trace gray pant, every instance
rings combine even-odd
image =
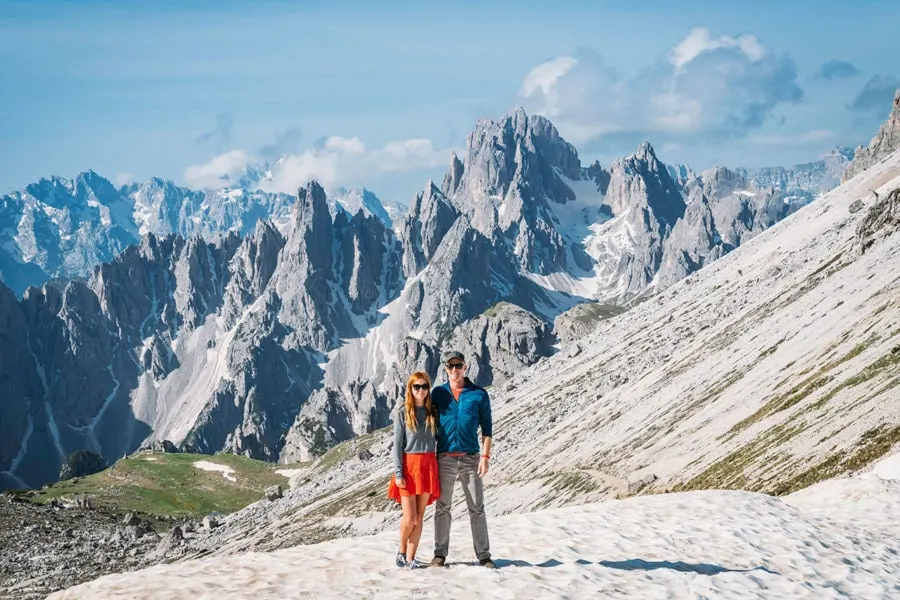
[[[439,453],[438,460],[441,494],[436,504],[434,520],[435,530],[435,556],[448,557],[451,522],[451,510],[453,490],[458,479],[462,485],[469,516],[475,554],[479,560],[490,558],[489,539],[484,505],[483,482],[477,474],[479,455],[451,456]]]

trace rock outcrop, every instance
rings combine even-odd
[[[857,226],[854,244],[854,250],[857,255],[863,254],[882,239],[894,234],[900,229],[900,188],[896,188],[872,204]]]
[[[854,160],[848,165],[842,177],[842,182],[847,180],[866,170],[900,148],[900,88],[895,93],[891,112],[887,119],[882,125],[867,147],[859,146],[856,151]]]
[[[59,476],[59,480],[61,481],[78,477],[82,477],[96,473],[103,470],[106,466],[103,457],[95,453],[84,450],[79,450],[68,456],[62,466]]]

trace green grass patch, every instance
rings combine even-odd
[[[578,471],[566,471],[559,472],[552,476],[549,481],[552,485],[558,489],[567,491],[571,493],[585,493],[597,490],[600,486],[591,475]]]
[[[873,334],[863,342],[856,346],[843,356],[826,364],[814,374],[808,377],[785,393],[776,396],[768,401],[753,414],[734,425],[727,433],[736,433],[770,415],[791,408],[819,389],[833,381],[834,377],[827,373],[842,364],[858,356],[880,338],[877,334]],[[831,398],[841,388],[850,385],[855,385],[873,376],[875,373],[871,371],[872,365],[859,375],[851,378],[840,384],[837,389],[831,391],[825,396],[826,400]],[[876,363],[879,369],[885,368],[894,354],[893,352]],[[822,399],[815,406],[820,405]]]
[[[765,403],[762,407],[748,417],[735,424],[728,433],[736,433],[772,414],[788,409],[800,402],[816,390],[828,384],[832,380],[831,376],[826,375],[815,378],[809,378],[785,394],[779,395]]]
[[[841,474],[858,470],[879,459],[887,453],[895,443],[900,442],[900,426],[883,425],[868,431],[862,435],[857,446],[850,451],[839,451],[792,478],[776,486],[771,492],[775,495],[785,495]]]
[[[545,476],[543,486],[544,490],[541,500],[533,506],[531,510],[540,510],[571,499],[578,495],[593,492],[606,486],[597,482],[590,474],[575,470],[573,471],[554,471]]]
[[[731,371],[726,377],[710,388],[702,397],[692,404],[701,406],[721,395],[723,391],[744,377],[746,373],[745,369]]]
[[[900,364],[900,346],[895,346],[890,352],[864,368],[861,372],[849,378],[842,382],[823,396],[820,400],[810,406],[807,410],[817,410],[829,402],[841,390],[860,385],[871,380],[886,371],[892,370]],[[886,391],[884,388],[879,391]]]
[[[684,491],[704,489],[753,489],[755,483],[746,477],[746,469],[772,449],[784,443],[806,429],[806,425],[794,425],[780,424],[761,434],[748,443],[736,449],[718,461],[712,464],[699,474],[686,482],[675,486],[674,491]]]
[[[89,476],[63,481],[33,492],[30,496],[31,501],[43,504],[54,498],[73,498],[80,495],[89,496],[95,506],[122,512],[132,511],[156,517],[171,516],[199,517],[212,512],[227,514],[238,510],[262,498],[267,487],[278,484],[286,487],[288,479],[274,471],[290,466],[272,464],[236,455],[223,453],[212,456],[196,454],[138,454],[118,461],[106,470]],[[227,480],[221,472],[203,470],[193,465],[200,460],[231,467],[235,481]]]
[[[786,338],[782,338],[772,346],[761,352],[757,358],[757,362],[775,353],[780,345],[786,340]]]

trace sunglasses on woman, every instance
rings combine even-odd
[[[429,384],[412,384],[411,387],[414,390],[426,390],[429,388]]]

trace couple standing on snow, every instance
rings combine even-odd
[[[422,531],[422,523],[426,507],[436,501],[435,521],[435,547],[431,566],[444,566],[449,549],[452,495],[456,480],[460,481],[467,504],[475,553],[482,566],[496,568],[490,554],[482,477],[488,473],[492,439],[492,422],[490,400],[486,390],[473,384],[466,375],[467,367],[462,353],[454,351],[445,354],[442,361],[448,376],[448,382],[432,389],[428,375],[423,372],[413,373],[406,384],[405,402],[399,404],[394,420],[393,474],[387,495],[401,504],[403,514],[400,526],[400,547],[395,561],[398,567],[420,568],[428,565],[417,561],[415,557]],[[479,426],[482,434],[482,446],[478,441]]]

